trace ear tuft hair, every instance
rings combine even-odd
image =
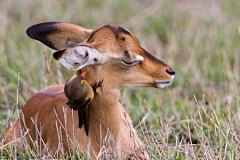
[[[53,54],[53,57],[57,60],[59,60],[62,56],[64,53],[65,52],[67,51],[65,50],[60,50],[62,51],[58,51]]]

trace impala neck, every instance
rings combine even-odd
[[[93,66],[85,67],[81,72],[85,71],[87,72],[85,78],[92,86],[102,81],[101,86],[97,88],[92,101],[90,102],[89,107],[90,124],[89,133],[97,139],[101,139],[100,134],[103,138],[108,134],[112,135],[114,141],[119,138],[118,137],[120,132],[120,126],[122,122],[122,118],[121,114],[122,110],[122,105],[119,103],[118,98],[120,93],[119,89],[113,89],[113,87],[109,85],[108,78],[104,77],[105,75],[99,71],[97,67]]]
[[[112,90],[104,90],[104,84],[101,88],[97,88],[97,90],[92,101],[91,102],[89,107],[90,115],[90,123],[94,121],[96,121],[93,123],[100,123],[101,127],[106,129],[110,129],[111,132],[118,130],[119,129],[114,129],[120,125],[118,123],[122,122],[121,113],[121,108],[119,107],[122,107],[118,100],[119,92],[119,90],[118,89]]]
[[[121,115],[121,107],[122,107],[118,100],[119,93],[119,89],[113,90],[104,90],[104,85],[100,88],[98,88],[96,93],[95,94],[93,99],[89,105],[89,114],[90,120],[89,127],[89,137],[97,142],[97,144],[93,144],[93,146],[94,150],[99,151],[99,150],[103,145],[106,146],[113,148],[119,144],[121,132],[121,124],[123,121]]]

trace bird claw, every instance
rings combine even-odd
[[[98,83],[96,81],[93,87],[93,90],[95,93],[97,88],[102,86],[102,84],[103,80]]]

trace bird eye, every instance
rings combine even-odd
[[[81,80],[81,84],[84,84],[84,80]]]

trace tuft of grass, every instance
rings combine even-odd
[[[52,51],[41,44],[28,38],[25,33],[26,29],[33,24],[49,21],[59,21],[73,23],[92,29],[107,23],[120,25],[127,28],[134,34],[145,49],[174,68],[176,72],[175,80],[170,87],[160,90],[152,88],[136,89],[121,89],[122,95],[120,100],[133,120],[139,135],[146,144],[146,149],[152,159],[239,159],[240,141],[239,133],[240,125],[240,114],[239,110],[240,104],[240,66],[240,46],[239,25],[240,1],[235,0],[203,1],[181,1],[165,0],[161,1],[149,0],[138,1],[102,0],[80,1],[76,0],[66,1],[59,1],[10,0],[0,2],[0,17],[1,21],[0,30],[0,129],[0,147],[1,157],[8,159],[48,159],[54,157],[50,153],[36,154],[36,150],[30,148],[26,153],[16,148],[7,148],[3,146],[5,129],[16,120],[21,109],[29,98],[43,88],[52,84],[63,84],[74,72],[66,69],[52,58]],[[78,148],[73,155],[64,154],[59,158],[86,159],[91,159],[85,155],[81,155]],[[13,112],[16,105],[17,108],[14,115]]]

